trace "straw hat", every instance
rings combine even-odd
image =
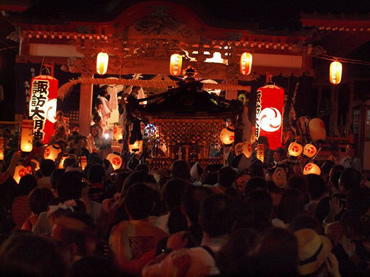
[[[297,239],[298,245],[298,257],[299,261],[298,270],[300,275],[305,275],[313,273],[318,270],[323,263],[324,263],[332,249],[332,245],[329,239],[323,236],[318,235],[314,230],[310,229],[302,229],[294,233]]]

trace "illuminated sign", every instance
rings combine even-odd
[[[33,135],[36,139],[40,139],[42,143],[48,143],[51,135],[54,133],[54,126],[57,104],[58,80],[51,76],[43,75],[32,78],[31,83],[31,96],[29,106],[29,116],[33,119],[34,123],[33,130]]]

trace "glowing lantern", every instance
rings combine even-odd
[[[257,159],[259,159],[263,164],[264,160],[264,157],[265,145],[263,144],[257,144],[256,155]]]
[[[31,152],[33,147],[33,120],[24,120],[22,121],[21,130],[21,138],[20,147],[21,151],[26,152]]]
[[[341,82],[342,70],[342,65],[339,61],[335,61],[330,64],[330,69],[329,78],[331,83],[335,85],[339,84]]]
[[[250,53],[246,52],[245,52],[241,55],[240,62],[240,73],[243,75],[249,75],[251,73],[252,63],[252,55]]]
[[[80,156],[80,166],[83,171],[86,167],[87,163],[87,161],[86,156],[82,155],[84,156]]]
[[[54,132],[54,128],[55,118],[57,107],[58,85],[58,80],[51,76],[45,75],[40,75],[32,78],[31,83],[31,93],[29,107],[29,115],[33,120],[34,124],[33,133],[33,138],[40,139],[42,143],[49,143],[50,137]]]
[[[64,161],[68,158],[70,157],[68,155],[64,155],[66,156],[63,156],[60,160],[58,167],[58,169],[63,169],[64,167]]]
[[[312,144],[307,144],[305,146],[304,145],[303,154],[309,158],[311,158],[315,156],[317,152],[317,148]]]
[[[113,131],[113,136],[116,141],[117,141],[123,138],[122,135],[122,129],[123,131],[122,127],[118,126],[114,126]]]
[[[309,121],[309,130],[310,136],[313,142],[319,141],[320,140],[324,141],[326,138],[326,130],[325,125],[322,119],[318,118],[314,118]]]
[[[107,155],[106,159],[111,163],[114,170],[115,170],[119,169],[122,165],[122,159],[119,155],[112,153],[111,153]]]
[[[311,162],[307,164],[306,164],[303,171],[303,175],[314,174],[319,175],[320,177],[321,171],[321,170],[319,166]]]
[[[232,144],[234,142],[235,134],[235,130],[233,129],[229,126],[229,127],[223,129],[220,134],[220,139],[223,144],[228,145]]]
[[[61,146],[60,146],[57,144],[52,144],[54,145],[49,145],[44,151],[44,159],[49,159],[55,161],[57,158],[59,154],[62,151]]]
[[[276,85],[267,85],[262,87],[257,90],[256,109],[256,137],[257,141],[260,136],[263,136],[267,138],[270,149],[274,150],[281,146],[282,140],[282,136],[283,122],[282,118],[284,103],[284,90]]]
[[[2,137],[0,137],[0,160],[4,160],[4,138]]]
[[[131,153],[140,154],[142,153],[143,146],[143,142],[142,140],[140,141],[135,141],[134,144],[129,144],[129,150]]]
[[[17,165],[15,168],[14,174],[13,177],[16,182],[19,183],[20,179],[24,176],[32,173],[32,168],[29,166],[26,167],[22,165]]]
[[[104,52],[100,52],[97,56],[96,64],[96,68],[97,72],[99,75],[103,75],[107,72],[109,59],[109,55],[108,54]]]
[[[35,171],[39,170],[40,169],[40,165],[39,161],[35,159],[31,159],[31,161],[30,162],[35,164]]]
[[[297,157],[302,154],[303,149],[302,145],[296,142],[292,142],[292,144],[291,142],[288,148],[288,152],[290,156]]]
[[[172,54],[170,60],[170,74],[174,76],[177,76],[181,74],[182,66],[182,56],[178,54]]]
[[[243,154],[248,158],[250,158],[252,153],[252,148],[253,150],[251,142],[244,142],[243,145]]]

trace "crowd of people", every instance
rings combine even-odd
[[[38,170],[31,162],[32,172],[22,177],[18,183],[12,178],[16,165],[22,161],[22,153],[15,151],[8,163],[4,164],[0,178],[1,232],[0,263],[0,275],[6,276],[212,276],[370,276],[370,190],[358,169],[351,144],[347,148],[347,157],[333,146],[331,158],[321,166],[321,175],[303,175],[300,164],[287,162],[287,154],[281,147],[271,153],[271,162],[268,167],[257,159],[252,159],[247,169],[239,170],[230,165],[211,164],[202,167],[198,161],[190,164],[183,160],[175,160],[169,168],[153,169],[133,156],[121,169],[114,171],[112,166],[102,153],[103,149],[89,149],[88,139],[72,131],[70,137],[65,134],[65,126],[61,123],[56,128],[56,133],[53,138],[70,154],[61,167],[57,161],[43,158],[43,146],[37,156],[41,165]],[[81,166],[78,156],[86,156],[87,166]]]

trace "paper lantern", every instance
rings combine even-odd
[[[97,56],[96,64],[96,68],[97,72],[99,75],[103,75],[107,72],[109,60],[109,56],[108,54],[104,52],[100,52]]]
[[[259,159],[263,164],[264,160],[264,157],[265,145],[263,144],[257,144],[256,155],[257,159]]]
[[[2,137],[0,137],[0,160],[4,160],[4,138]]]
[[[322,119],[318,118],[314,118],[309,121],[309,129],[311,140],[314,142],[316,142],[320,140],[324,141],[326,138],[326,130],[325,125]]]
[[[129,144],[129,150],[131,153],[140,154],[142,153],[143,147],[143,142],[142,140],[140,141],[135,141],[134,144]]]
[[[19,184],[21,178],[26,175],[32,173],[32,168],[29,166],[26,167],[20,164],[15,167],[14,175],[13,176],[14,180]]]
[[[302,154],[303,149],[302,145],[296,142],[292,142],[292,144],[291,142],[288,148],[288,153],[290,156],[297,157]]]
[[[252,143],[250,142],[244,142],[243,145],[243,154],[248,158],[250,158],[253,150]]]
[[[223,129],[220,134],[220,139],[223,144],[228,145],[232,144],[234,142],[235,136],[235,130],[231,127],[230,126],[228,127]]]
[[[342,65],[339,61],[335,61],[330,64],[330,68],[329,79],[332,84],[336,85],[340,83],[341,82],[342,72]]]
[[[31,159],[31,161],[30,162],[35,164],[35,171],[39,170],[40,168],[40,162],[39,161],[35,159]]]
[[[80,166],[82,170],[85,170],[87,164],[87,160],[86,156],[82,155],[84,156],[80,156]]]
[[[174,76],[177,76],[181,74],[182,66],[182,56],[178,54],[172,54],[170,58],[170,74]]]
[[[115,170],[119,169],[122,165],[122,159],[119,155],[112,153],[111,153],[107,155],[106,159],[111,163],[114,170]]]
[[[52,144],[54,145],[49,145],[44,151],[44,159],[49,159],[55,161],[57,158],[59,154],[62,150],[61,146],[57,144]]]
[[[62,157],[59,162],[58,169],[64,169],[64,161],[68,158],[70,157],[67,155],[66,155]]]
[[[319,175],[320,177],[321,171],[321,170],[319,166],[311,162],[307,164],[306,164],[303,171],[303,175],[314,174]]]
[[[251,73],[252,63],[252,55],[250,53],[246,52],[245,52],[241,55],[240,62],[240,73],[243,75],[249,75]]]
[[[123,128],[119,126],[114,126],[113,131],[113,138],[117,141],[121,140],[123,138],[122,133]]]
[[[40,75],[32,78],[31,83],[31,92],[29,106],[29,115],[33,120],[34,124],[33,131],[33,137],[40,140],[44,144],[49,142],[51,136],[54,132],[54,126],[55,118],[57,107],[58,85],[58,80],[51,76],[47,75]]]
[[[21,151],[26,152],[31,152],[33,147],[33,120],[24,120],[22,121],[21,130],[21,138],[20,147]]]
[[[309,158],[311,158],[315,156],[317,152],[317,149],[315,145],[311,144],[307,144],[304,146],[303,153],[303,154]]]
[[[283,122],[282,118],[284,103],[284,90],[276,85],[267,85],[262,87],[257,90],[256,109],[256,137],[257,141],[260,136],[263,136],[267,138],[270,149],[274,150],[281,146],[282,140],[282,136]]]

